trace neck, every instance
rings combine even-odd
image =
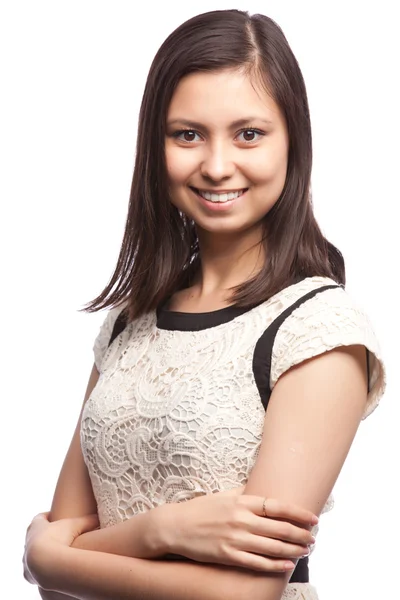
[[[198,232],[201,263],[201,268],[193,288],[196,288],[199,297],[205,297],[213,295],[225,294],[231,288],[241,284],[255,276],[261,269],[265,261],[265,252],[261,237],[260,228],[256,230],[240,233],[234,237],[230,235],[225,236],[221,234],[216,235],[203,231]]]

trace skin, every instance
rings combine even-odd
[[[261,247],[263,218],[274,205],[282,192],[286,178],[289,142],[285,120],[277,104],[260,86],[253,83],[247,75],[237,71],[221,71],[212,73],[194,73],[181,80],[171,101],[167,116],[167,132],[165,147],[171,200],[175,206],[196,222],[202,260],[202,270],[198,280],[192,288],[175,295],[170,307],[175,310],[184,305],[186,310],[195,305],[197,310],[219,308],[228,298],[227,289],[250,278],[259,269],[266,258]],[[216,212],[205,207],[191,187],[207,191],[248,189],[245,195],[234,202],[229,210]],[[240,126],[233,123],[245,120]]]
[[[279,379],[272,392],[259,455],[245,488],[245,494],[269,495],[304,507],[316,514],[320,513],[339,474],[352,442],[364,411],[367,388],[364,346],[351,346],[337,349],[300,364],[286,373]],[[41,515],[32,522],[27,541],[27,567],[33,580],[43,589],[42,596],[45,600],[61,600],[59,593],[82,600],[136,600],[140,598],[148,600],[218,600],[226,596],[236,600],[251,598],[255,600],[279,600],[291,574],[277,573],[272,575],[211,565],[156,562],[104,553],[70,548],[71,541],[78,535],[93,528],[92,517],[68,519],[50,523]],[[294,461],[291,450],[294,441],[303,445],[305,452]]]
[[[260,249],[262,219],[278,199],[284,186],[287,167],[288,141],[286,126],[279,109],[265,91],[253,86],[250,80],[239,72],[226,71],[215,73],[195,73],[182,80],[176,90],[167,114],[168,127],[165,147],[172,203],[196,222],[202,259],[201,272],[193,287],[173,295],[170,309],[198,312],[217,309],[229,302],[229,288],[246,280],[268,259]],[[364,346],[351,346],[324,353],[291,369],[280,378],[272,391],[259,454],[244,491],[245,495],[267,496],[300,506],[319,515],[334,485],[355,435],[364,410],[367,391]],[[33,578],[41,588],[44,600],[65,600],[59,593],[84,600],[138,599],[159,600],[216,600],[226,596],[234,599],[279,600],[290,577],[290,572],[271,575],[213,565],[170,563],[146,560],[69,547],[78,536],[93,529],[91,518],[49,523],[41,516],[33,522],[27,549],[27,564]],[[233,190],[249,188],[245,195],[224,212],[211,211],[198,198],[190,186],[206,190]],[[193,132],[176,137],[173,133],[183,128],[182,120],[200,123],[189,127]],[[261,136],[242,133],[245,128],[256,128],[266,134]],[[233,129],[232,122],[252,116],[252,121]]]

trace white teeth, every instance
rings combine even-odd
[[[237,198],[243,194],[245,190],[241,190],[234,192],[224,193],[220,194],[205,192],[198,190],[199,195],[200,195],[205,199],[212,202],[227,202],[228,200],[232,200]]]

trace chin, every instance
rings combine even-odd
[[[261,223],[259,221],[255,222],[241,222],[237,219],[235,223],[233,219],[228,222],[216,221],[211,223],[209,221],[193,219],[195,223],[197,231],[203,231],[209,234],[234,236],[246,232],[253,232],[261,227]]]

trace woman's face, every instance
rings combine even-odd
[[[168,110],[165,148],[171,200],[176,207],[195,222],[199,235],[201,230],[218,233],[233,233],[256,229],[261,231],[260,222],[279,198],[285,183],[289,142],[285,121],[277,105],[265,91],[254,87],[246,75],[233,71],[219,71],[210,73],[193,73],[181,80],[173,96]]]

